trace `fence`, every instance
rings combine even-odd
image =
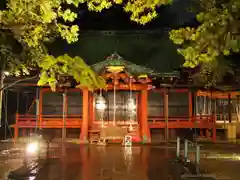
[[[198,143],[194,143],[186,139],[184,139],[184,143],[183,156],[181,154],[181,140],[178,136],[177,138],[176,153],[176,155],[178,162],[183,163],[184,167],[185,167],[188,169],[188,173],[184,173],[181,177],[183,179],[194,179],[192,178],[201,179],[216,180],[216,175],[208,173],[201,172],[200,169],[200,157],[201,153],[200,148],[201,147]],[[191,160],[192,158],[189,157],[189,147],[193,147],[195,150],[194,155],[194,160]]]

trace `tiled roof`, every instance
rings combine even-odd
[[[126,70],[126,74],[127,73],[134,76],[135,75],[143,75],[162,76],[175,76],[179,74],[177,72],[169,73],[159,73],[153,69],[143,66],[135,64],[131,62],[127,61],[121,56],[117,53],[116,52],[106,58],[106,60],[100,62],[93,65],[92,66],[93,70],[100,74],[104,71],[105,71],[108,66],[124,66]]]

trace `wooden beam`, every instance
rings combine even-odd
[[[132,84],[130,88],[130,85],[126,84],[120,84],[116,86],[116,89],[119,90],[130,90],[131,87],[131,90],[142,90],[153,87],[151,85],[143,84]],[[114,85],[112,84],[108,84],[107,87],[108,90],[112,90],[114,87]]]
[[[42,127],[42,117],[43,109],[42,111],[43,107],[43,90],[40,86],[39,91],[39,109],[38,120],[39,118],[38,126],[41,130]]]
[[[148,125],[148,107],[147,109],[148,105],[148,90],[146,89],[141,91],[141,113],[140,111],[141,123],[142,141],[145,142],[151,142],[150,131]]]
[[[193,96],[192,92],[188,92],[188,99],[189,113],[189,121],[191,121],[193,114]]]
[[[168,129],[169,127],[168,128],[169,123],[168,125],[169,121],[168,123],[169,113],[169,108],[168,103],[169,105],[168,101],[169,101],[168,91],[165,91],[164,94],[164,111],[165,125],[165,140],[168,141],[169,139],[169,133]]]
[[[88,116],[89,118],[88,109],[89,105],[88,107],[89,95],[89,91],[87,89],[83,89],[83,111],[82,126],[80,134],[80,141],[87,142],[88,140],[88,131],[89,121]]]

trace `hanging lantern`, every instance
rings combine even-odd
[[[136,108],[136,104],[134,99],[133,98],[129,98],[127,102],[127,103],[126,107],[128,111],[133,112],[135,112]]]
[[[95,106],[98,111],[104,111],[106,108],[106,101],[103,96],[98,96],[96,99],[96,101]]]

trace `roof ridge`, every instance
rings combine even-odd
[[[154,69],[143,65],[137,64],[133,62],[125,60],[119,53],[115,52],[109,56],[104,60],[99,62],[92,65],[90,66],[98,72],[101,68],[102,69],[107,66],[122,66],[120,65],[125,66],[125,68],[130,72],[134,72],[138,74],[144,73],[149,74],[159,74],[159,72]],[[113,61],[114,62],[112,64],[111,61]],[[120,63],[116,62],[119,61]],[[115,60],[116,63],[114,63]]]

